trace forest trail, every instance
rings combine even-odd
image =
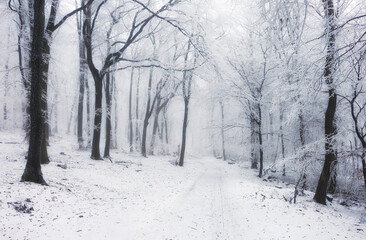
[[[195,163],[201,167],[201,172],[193,179],[186,179],[190,182],[181,194],[172,199],[169,209],[163,214],[162,219],[167,225],[167,239],[242,239],[244,233],[238,233],[234,230],[240,226],[239,218],[241,217],[234,215],[240,212],[235,211],[235,204],[231,201],[237,193],[236,188],[239,184],[240,175],[236,168],[232,168],[224,161],[212,158],[203,158],[199,159],[194,159]]]
[[[293,196],[293,186],[288,186],[280,181],[266,182],[257,177],[257,172],[249,168],[247,163],[231,165],[221,159],[188,156],[183,167],[171,165],[173,157],[152,156],[146,159],[137,154],[126,154],[116,150],[112,151],[113,163],[106,161],[94,161],[89,159],[89,152],[76,150],[71,146],[72,140],[66,140],[51,142],[50,154],[53,158],[50,164],[42,167],[49,187],[31,183],[21,183],[19,180],[25,165],[24,154],[25,144],[0,144],[0,157],[1,161],[0,176],[0,239],[44,239],[133,240],[186,240],[197,239],[201,240],[284,239],[366,239],[365,208],[355,206],[349,207],[342,206],[336,201],[326,207],[312,202],[313,193],[309,192],[298,198],[298,204],[291,204],[283,199]],[[11,134],[2,134],[0,141],[7,141],[21,142],[21,136],[13,138]],[[15,206],[24,206],[29,213],[16,211]]]

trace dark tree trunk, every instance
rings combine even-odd
[[[131,68],[130,86],[129,95],[129,128],[128,126],[129,132],[129,144],[130,152],[133,152],[133,140],[134,142],[133,135],[133,130],[132,113],[132,98],[133,82],[134,68]]]
[[[328,96],[329,94],[328,104],[327,109],[325,115],[325,140],[326,138],[325,147],[325,159],[323,168],[319,179],[318,184],[314,198],[315,201],[322,204],[326,204],[326,197],[328,184],[331,172],[332,165],[336,160],[336,155],[334,145],[334,137],[336,133],[336,126],[334,120],[336,111],[337,97],[333,84],[334,80],[335,65],[334,61],[335,55],[335,32],[336,28],[335,23],[335,18],[334,5],[332,0],[323,0],[324,7],[325,11],[325,15],[327,19],[327,53],[325,67],[324,76],[326,83],[329,87]]]
[[[50,162],[47,150],[47,146],[49,145],[49,131],[48,110],[48,104],[47,100],[48,92],[47,86],[48,82],[49,60],[50,56],[50,47],[48,42],[46,38],[44,37],[42,41],[43,45],[43,65],[42,63],[43,71],[43,78],[41,87],[42,89],[42,122],[43,126],[42,143],[41,163],[43,164],[47,164]]]
[[[107,73],[106,78],[105,90],[106,106],[106,137],[105,142],[104,157],[106,158],[110,158],[110,153],[111,133],[111,104],[110,85],[110,78],[111,73]]]
[[[362,159],[362,167],[364,179],[365,186],[366,188],[366,144],[363,148]]]
[[[258,169],[258,153],[257,155],[258,149],[258,144],[257,137],[258,135],[256,125],[255,117],[252,112],[250,118],[251,134],[251,138],[250,136],[251,142],[251,168],[254,169]]]
[[[184,101],[185,105],[184,112],[183,126],[182,131],[182,140],[180,156],[179,161],[179,166],[183,166],[184,164],[185,151],[186,145],[186,132],[188,124],[188,120],[189,106],[189,99],[185,97]]]
[[[141,152],[144,157],[147,157],[146,150],[146,143],[147,133],[147,129],[149,122],[148,118],[145,117],[143,125],[142,143],[141,148]]]
[[[97,160],[101,160],[102,159],[100,153],[100,139],[101,129],[102,109],[102,79],[97,77],[98,78],[93,80],[95,80],[95,106],[94,123],[94,127],[92,144],[92,148],[91,159]]]
[[[259,164],[260,162],[259,171],[259,177],[262,177],[263,175],[263,148],[262,131],[262,119],[261,106],[259,102],[258,104],[258,114],[259,112],[258,121],[258,129],[259,147],[260,159]]]
[[[146,140],[147,142],[147,129],[149,122],[150,116],[151,118],[153,107],[154,109],[154,104],[155,100],[152,104],[151,101],[151,92],[153,76],[153,69],[151,66],[150,71],[148,87],[148,95],[146,109],[144,121],[143,126],[143,131],[141,147],[141,152],[144,157],[147,157]]]
[[[283,125],[283,111],[284,110],[280,109],[280,131],[281,147],[281,151],[282,159],[286,158],[285,157],[285,147],[284,142]],[[282,176],[286,176],[286,166],[284,163],[283,168]]]
[[[86,99],[86,112],[87,132],[87,148],[90,148],[91,146],[91,118],[90,101],[90,92],[89,81],[87,77],[86,77],[85,81]]]
[[[154,155],[154,151],[155,143],[156,136],[158,132],[159,122],[159,115],[161,108],[160,108],[161,103],[161,99],[162,98],[158,97],[155,110],[155,115],[154,117],[153,130],[150,145],[150,150],[149,154],[152,155]]]
[[[44,9],[44,0],[34,0],[33,12],[34,14],[34,22],[31,49],[31,59],[30,63],[31,71],[31,91],[30,106],[31,110],[30,114],[31,120],[31,128],[30,133],[28,155],[27,162],[21,181],[28,181],[47,185],[46,184],[41,171],[41,150],[43,130],[42,111],[42,84],[43,80],[42,61],[42,42],[45,22]]]
[[[322,204],[326,204],[326,196],[328,184],[330,177],[332,164],[336,161],[336,157],[335,150],[333,145],[334,139],[334,135],[336,131],[334,123],[334,117],[336,110],[336,104],[337,98],[335,92],[334,94],[334,89],[329,90],[329,95],[328,106],[325,117],[325,135],[326,139],[325,148],[325,160],[323,168],[319,179],[318,184],[314,198],[315,201]]]
[[[184,115],[182,131],[182,142],[180,152],[179,160],[178,164],[182,167],[184,165],[184,161],[186,145],[186,132],[188,123],[189,103],[191,95],[191,90],[193,73],[190,71],[184,71],[183,74],[183,79],[182,90],[184,101]],[[191,44],[190,40],[188,43],[187,50],[184,61],[185,62],[185,66],[187,66],[188,59],[190,52]],[[194,57],[194,65],[196,64],[197,56],[195,52]]]

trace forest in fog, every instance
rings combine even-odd
[[[233,166],[247,166],[255,175],[254,181],[266,182],[281,181],[289,187],[291,194],[281,197],[282,201],[292,204],[300,197],[325,205],[335,198],[348,199],[342,205],[364,205],[366,198],[366,3],[362,0],[7,0],[0,2],[0,133],[0,161],[16,158],[10,152],[19,152],[17,181],[38,183],[51,186],[56,184],[48,169],[49,164],[67,169],[68,161],[58,160],[65,154],[83,154],[77,159],[88,164],[119,164],[134,156],[142,164],[161,159],[180,169],[208,157]],[[225,239],[221,236],[206,239]],[[12,150],[18,143],[21,148]],[[13,171],[10,166],[6,171]]]

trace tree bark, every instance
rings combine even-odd
[[[43,58],[42,53],[44,27],[45,23],[44,8],[44,0],[34,0],[33,12],[34,20],[33,32],[31,48],[31,60],[30,64],[31,70],[31,96],[30,101],[31,115],[30,113],[31,121],[31,126],[29,144],[27,163],[24,172],[20,181],[28,181],[47,185],[43,177],[41,169],[41,150],[43,130],[42,111],[42,91],[43,73],[42,68]]]
[[[258,153],[257,155],[258,149],[258,145],[257,136],[258,136],[256,124],[254,113],[251,113],[250,116],[251,135],[250,137],[251,141],[251,168],[254,169],[258,169]]]
[[[86,99],[86,114],[87,132],[87,148],[90,148],[91,146],[91,133],[92,129],[91,118],[91,113],[90,106],[91,102],[90,97],[90,92],[89,81],[87,77],[86,77],[85,81]]]
[[[110,85],[110,78],[112,73],[107,73],[106,76],[105,92],[106,104],[106,137],[105,142],[104,157],[106,158],[110,158],[110,153],[111,133],[111,104]]]
[[[258,120],[258,129],[259,147],[260,158],[259,165],[260,163],[259,170],[259,177],[261,178],[263,175],[263,167],[264,169],[263,162],[263,148],[262,131],[262,119],[261,106],[259,102],[258,105],[258,115],[259,113]]]
[[[286,158],[285,157],[285,147],[284,142],[283,125],[283,111],[281,107],[280,112],[280,131],[281,147],[281,151],[282,159]],[[284,163],[283,168],[282,176],[286,176],[286,166]]]
[[[150,145],[150,150],[149,154],[151,155],[155,155],[154,154],[155,141],[159,126],[159,115],[161,108],[160,108],[161,103],[161,99],[162,98],[158,97],[156,105],[155,112],[153,128],[153,130]]]
[[[101,124],[102,114],[102,80],[101,78],[97,78],[96,80],[95,78],[95,105],[94,124],[93,137],[92,144],[92,148],[91,159],[96,160],[102,160],[100,153],[100,145]]]
[[[182,140],[180,156],[179,161],[179,166],[181,166],[181,168],[184,164],[184,162],[186,143],[186,132],[188,124],[189,103],[189,98],[186,98],[185,96],[184,103],[184,115],[182,133]]]
[[[191,95],[191,89],[193,73],[190,71],[184,71],[183,74],[183,79],[182,90],[184,101],[184,115],[182,131],[182,142],[180,152],[179,161],[178,165],[182,167],[184,165],[184,161],[186,145],[186,132],[188,123],[189,103]],[[185,62],[185,66],[187,66],[188,59],[190,52],[191,44],[190,40],[188,43],[187,50],[184,61]],[[194,65],[195,65],[197,57],[195,53],[194,56]]]
[[[364,180],[365,188],[366,186],[366,146],[363,147],[362,158],[362,165]]]
[[[77,24],[79,40],[79,88],[78,109],[78,115],[77,132],[79,149],[84,149],[83,128],[83,124],[84,100],[85,86],[86,74],[86,56],[85,47],[82,34],[82,28],[83,16],[84,16],[81,11],[77,16]],[[82,1],[82,5],[84,5],[84,1]]]
[[[151,101],[151,92],[153,76],[153,67],[151,67],[150,70],[149,80],[148,87],[148,93],[146,109],[144,121],[143,126],[143,131],[141,147],[141,152],[144,157],[147,157],[146,140],[147,142],[147,129],[149,122],[149,120],[152,114],[152,111],[154,107],[154,104],[155,100],[152,104]]]
[[[328,104],[327,109],[325,115],[325,140],[326,138],[325,147],[325,160],[323,168],[319,179],[318,184],[314,198],[315,201],[322,204],[326,205],[326,196],[328,184],[331,172],[331,168],[332,164],[336,161],[336,157],[334,145],[334,137],[336,133],[336,127],[334,121],[336,110],[337,100],[337,96],[333,85],[335,68],[334,58],[335,58],[335,21],[334,5],[332,0],[323,0],[324,7],[327,20],[327,52],[324,75],[326,83],[329,87],[328,94]]]

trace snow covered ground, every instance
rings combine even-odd
[[[183,168],[175,166],[170,163],[173,157],[155,157],[143,158],[138,155],[112,151],[113,161],[94,161],[89,159],[89,152],[76,150],[76,139],[70,137],[62,139],[52,138],[49,150],[52,162],[42,168],[48,187],[30,183],[19,183],[25,164],[24,156],[28,147],[22,141],[22,133],[0,132],[0,239],[146,239],[150,240],[161,239],[201,239],[366,239],[366,210],[364,206],[347,207],[340,205],[336,198],[328,207],[317,204],[312,201],[313,194],[309,192],[304,196],[298,198],[298,204],[291,204],[283,199],[293,195],[293,187],[279,182],[266,182],[256,177],[255,172],[245,166],[231,165],[221,160],[207,157],[200,158],[189,156]],[[14,208],[22,208],[20,212]]]

